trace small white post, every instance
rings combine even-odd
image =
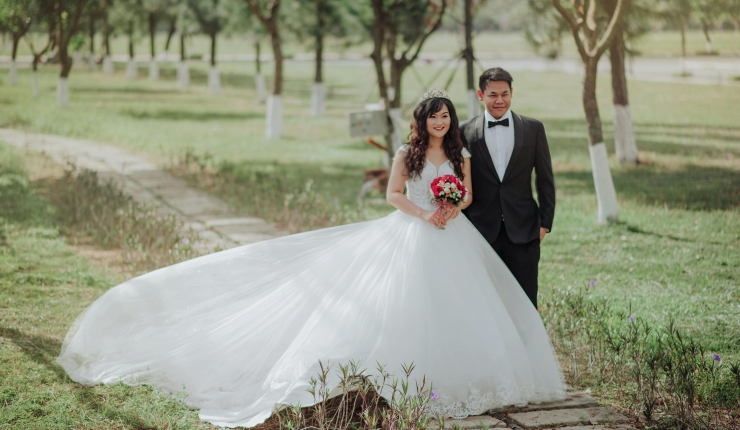
[[[314,82],[312,89],[311,98],[311,116],[323,116],[326,112],[326,88],[324,84],[320,82]]]
[[[33,87],[32,94],[34,98],[39,96],[38,74],[38,73],[39,72],[35,71],[33,73]]]
[[[105,74],[108,75],[113,75],[114,73],[114,65],[111,57],[110,56],[106,55],[103,60],[103,69]]]
[[[610,171],[608,161],[607,149],[604,143],[601,142],[594,145],[589,146],[592,169],[594,181],[598,204],[598,224],[605,224],[617,221],[618,217],[618,208],[616,192]]]
[[[182,60],[179,64],[177,71],[178,79],[178,85],[183,88],[188,88],[190,81],[189,66],[186,60]]]
[[[90,54],[88,57],[88,59],[89,71],[92,72],[96,71],[96,65],[95,58],[94,54],[90,53]]]
[[[130,58],[127,62],[126,72],[126,76],[128,80],[133,80],[137,79],[138,72],[137,69],[137,65],[135,61],[135,60]]]
[[[261,73],[257,73],[255,77],[256,90],[258,99],[260,104],[266,103],[267,97],[267,88],[265,78]]]
[[[57,98],[59,106],[69,106],[69,92],[68,79],[64,77],[60,77],[58,80],[57,91]]]
[[[283,122],[282,101],[280,95],[270,95],[267,99],[266,124],[266,137],[269,139],[279,139],[283,134]]]
[[[148,76],[149,80],[158,80],[159,78],[159,70],[158,63],[155,59],[151,59],[150,63],[149,64],[149,71]]]
[[[467,106],[468,110],[468,118],[472,118],[478,116],[480,113],[480,102],[478,96],[477,91],[473,89],[468,89],[468,102]]]
[[[212,95],[220,95],[220,75],[218,70],[216,66],[210,66],[208,73],[208,84]]]

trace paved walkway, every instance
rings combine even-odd
[[[631,430],[636,428],[627,423],[630,419],[608,407],[600,406],[595,399],[584,393],[571,391],[565,400],[521,407],[510,407],[495,411],[490,411],[489,415],[474,416],[461,420],[445,419],[445,429],[464,428],[464,429],[481,428],[485,429],[502,428],[525,429],[592,430],[618,429]],[[433,422],[431,428],[439,429],[439,423]]]
[[[189,187],[185,181],[174,177],[143,157],[134,155],[119,147],[96,142],[49,135],[32,134],[10,129],[0,129],[0,141],[17,147],[45,153],[58,163],[65,166],[69,161],[80,168],[96,171],[102,180],[112,182],[137,202],[155,207],[160,213],[173,214],[182,221],[186,229],[191,229],[199,233],[201,240],[197,242],[202,252],[207,253],[217,248],[224,249],[286,235],[260,218],[239,216],[224,202],[206,193]]]
[[[207,252],[217,247],[227,248],[277,237],[285,234],[259,218],[236,216],[226,203],[201,191],[192,189],[182,180],[171,176],[143,157],[135,156],[118,147],[90,141],[47,135],[31,134],[9,129],[0,129],[0,140],[17,147],[43,152],[62,165],[72,162],[78,167],[96,171],[102,180],[110,180],[138,202],[156,207],[162,213],[175,214],[188,227],[200,232],[203,251]],[[444,428],[493,428],[583,430],[622,429],[635,429],[626,423],[629,419],[608,407],[600,407],[596,400],[584,393],[571,392],[564,401],[546,403],[519,408],[511,407],[496,411],[491,411],[489,415],[475,416],[460,420],[447,419]],[[439,429],[438,423],[431,427]]]

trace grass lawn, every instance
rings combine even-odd
[[[0,429],[61,429],[80,428],[97,429],[168,428],[191,429],[200,424],[196,413],[189,410],[179,401],[147,387],[129,387],[122,384],[102,387],[84,387],[72,382],[55,362],[67,330],[78,314],[93,300],[122,279],[119,273],[93,265],[88,259],[78,255],[79,248],[71,248],[54,222],[54,208],[35,191],[16,151],[4,145],[0,147]],[[41,156],[24,156],[27,165],[33,165],[37,171],[46,167],[39,163]],[[105,255],[105,250],[92,248],[87,251]]]
[[[572,74],[515,73],[513,110],[544,121],[551,145],[558,198],[554,229],[543,244],[540,283],[544,299],[555,289],[577,288],[594,279],[593,295],[611,298],[616,308],[631,308],[633,315],[662,324],[670,317],[726,360],[740,358],[740,124],[736,106],[740,88],[630,82],[630,94],[642,164],[625,168],[610,160],[620,205],[620,223],[606,227],[596,225],[596,205],[580,97],[580,78]],[[71,107],[57,108],[54,90],[57,69],[43,69],[40,77],[42,94],[37,100],[30,97],[30,73],[19,71],[19,86],[0,89],[0,126],[99,140],[147,154],[163,163],[189,152],[211,154],[216,163],[227,160],[246,169],[273,165],[275,173],[289,172],[299,185],[312,178],[318,192],[351,206],[362,181],[362,169],[381,165],[381,153],[360,140],[347,138],[347,111],[361,108],[371,92],[374,80],[371,68],[329,64],[326,71],[330,95],[326,117],[308,117],[311,68],[288,63],[284,95],[286,138],[274,142],[264,139],[264,107],[254,102],[252,67],[230,63],[223,66],[222,96],[210,97],[205,86],[205,69],[198,65],[193,72],[193,86],[185,91],[176,88],[173,69],[163,69],[163,82],[153,83],[143,79],[126,82],[121,69],[113,78],[76,69],[71,76]],[[100,404],[123,387],[85,390],[67,384],[52,363],[64,333],[76,314],[113,283],[70,253],[53,227],[8,227],[8,244],[2,246],[3,267],[0,330],[3,352],[14,360],[0,368],[3,378],[26,374],[30,381],[15,395],[58,394],[63,385],[65,392],[108,393],[93,396]],[[610,84],[606,76],[599,81],[600,105],[607,143],[613,154]],[[457,74],[449,90],[464,119],[465,97],[462,72]],[[409,72],[403,87],[404,100],[415,100],[421,87]],[[219,194],[246,213],[255,211],[250,202]],[[81,408],[85,401],[66,393],[70,408]],[[419,74],[427,80],[436,70],[419,65]],[[388,213],[388,206],[379,206],[369,217]]]

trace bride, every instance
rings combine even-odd
[[[458,207],[438,214],[430,198],[430,182],[441,175],[457,175],[469,191],[464,207],[472,202],[469,154],[462,144],[455,110],[445,92],[428,92],[415,110],[410,141],[397,152],[389,181],[388,201],[399,210],[382,219],[298,234],[227,250],[163,268],[128,281],[108,291],[79,316],[67,334],[58,361],[73,380],[86,385],[102,383],[151,384],[172,393],[185,392],[187,405],[200,409],[200,419],[223,427],[256,426],[268,418],[278,404],[312,405],[313,399],[306,389],[319,370],[319,361],[345,363],[356,359],[373,366],[377,361],[400,377],[402,363],[415,363],[415,373],[430,378],[439,397],[429,403],[430,412],[452,417],[480,414],[492,408],[563,398],[565,390],[561,372],[540,316],[505,265]],[[340,377],[330,374],[330,388]]]

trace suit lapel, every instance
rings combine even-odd
[[[509,173],[513,168],[512,166],[515,162],[517,157],[521,151],[524,143],[524,132],[523,121],[519,115],[512,111],[512,119],[513,117],[515,139],[513,151],[506,168],[504,174],[504,178],[508,177]]]
[[[485,114],[482,114],[477,117],[475,124],[475,146],[479,152],[479,156],[482,157],[485,162],[492,171],[496,182],[500,180],[493,163],[491,155],[486,144],[484,133],[485,127]]]

